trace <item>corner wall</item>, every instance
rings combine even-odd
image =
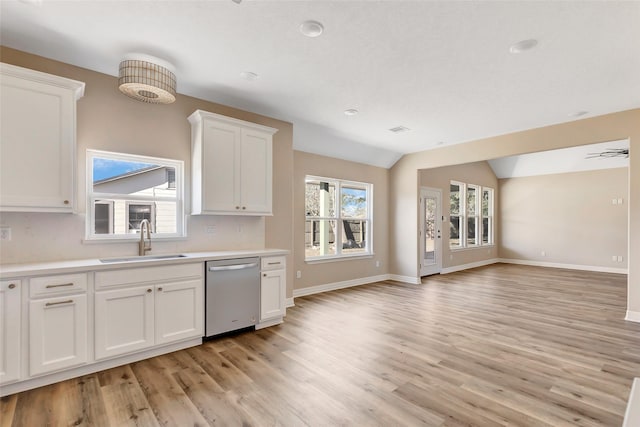
[[[294,261],[292,270],[301,272],[301,279],[295,279],[294,293],[300,292],[311,287],[338,284],[345,282],[356,282],[362,279],[388,274],[388,197],[388,169],[298,151],[294,151],[294,245]],[[310,263],[305,262],[305,175],[310,175],[363,182],[373,183],[373,257],[347,259]],[[380,267],[376,267],[376,261],[380,261]]]
[[[497,225],[501,221],[498,209],[499,194],[498,181],[492,169],[486,161],[421,170],[419,174],[421,186],[442,189],[442,214],[445,218],[442,225],[442,268],[447,268],[461,266],[468,264],[479,263],[497,258],[498,254],[498,248],[497,244],[499,231]],[[449,217],[450,183],[453,180],[469,184],[479,185],[494,189],[494,245],[474,247],[455,250],[450,249],[449,242]]]

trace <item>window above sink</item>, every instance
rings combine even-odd
[[[140,238],[140,224],[145,218],[151,225],[152,239],[160,239],[185,237],[184,216],[183,187],[183,161],[93,150],[87,150],[87,202],[86,239],[95,241],[136,240]]]

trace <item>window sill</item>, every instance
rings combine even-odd
[[[305,259],[305,263],[310,264],[314,264],[327,263],[337,261],[347,261],[363,259],[369,259],[374,257],[376,255],[373,253],[365,253],[367,254],[350,255],[330,256],[314,258]]]
[[[491,244],[489,245],[473,246],[469,247],[455,248],[449,248],[451,253],[452,252],[459,252],[476,250],[483,249],[490,249],[495,247],[495,244]]]

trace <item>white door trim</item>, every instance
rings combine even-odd
[[[442,236],[443,232],[442,225],[442,189],[427,187],[421,187],[419,204],[420,208],[420,222],[419,233],[420,243],[419,247],[420,253],[420,276],[424,276],[434,274],[439,274],[442,269]],[[425,251],[425,210],[424,201],[427,196],[436,197],[437,201],[436,224],[437,236],[435,240],[435,255],[436,263],[429,265],[425,265],[424,255]]]

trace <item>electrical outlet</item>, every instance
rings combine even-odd
[[[300,279],[302,275],[300,270],[299,269],[296,273],[296,278],[299,279]]]
[[[1,227],[0,230],[0,240],[3,241],[11,241],[12,239],[12,229],[9,227]]]
[[[377,260],[376,263],[376,267],[380,267],[381,264],[379,260]]]
[[[623,262],[623,256],[617,256],[617,262]]]
[[[546,256],[546,251],[542,250],[544,251],[541,251],[541,256],[544,257]]]
[[[205,228],[205,232],[208,234],[215,234],[216,232],[216,226],[214,225],[207,225]]]

